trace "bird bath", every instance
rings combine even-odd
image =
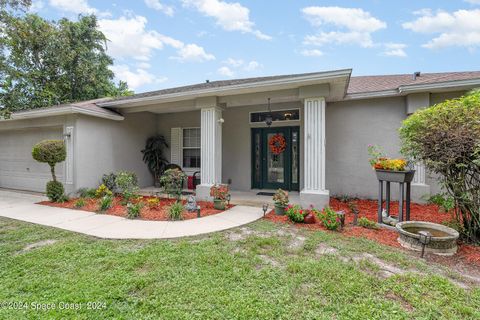
[[[396,225],[399,235],[398,241],[403,247],[418,251],[422,251],[422,245],[420,242],[420,231],[426,231],[431,234],[431,240],[425,247],[426,252],[442,255],[454,255],[457,251],[457,241],[459,234],[456,230],[442,225],[428,222],[418,221],[407,221],[405,222],[401,222]]]

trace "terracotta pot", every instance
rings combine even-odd
[[[278,215],[285,215],[285,208],[287,208],[283,206],[279,206],[275,205],[274,210],[275,210],[275,214]]]
[[[311,213],[308,213],[304,218],[304,223],[307,224],[314,224],[316,222],[315,215]]]

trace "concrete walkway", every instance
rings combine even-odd
[[[58,208],[34,204],[46,199],[41,196],[0,189],[0,217],[5,217],[85,234],[101,238],[116,239],[159,239],[176,238],[204,234],[234,228],[255,221],[263,216],[262,208],[246,206],[236,206],[231,209],[219,214],[196,219],[181,221],[154,221],[132,220],[115,216],[98,214],[86,211]]]

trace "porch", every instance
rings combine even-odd
[[[269,193],[273,194],[275,191],[273,190],[257,189],[252,189],[248,191],[231,190],[230,192],[231,198],[230,203],[236,205],[246,206],[261,207],[265,204],[269,204],[269,208],[272,209],[273,207],[272,195],[266,194]],[[145,196],[154,195],[165,197],[168,197],[168,195],[164,194],[162,189],[152,186],[150,187],[143,188],[140,190],[140,194]],[[289,194],[289,199],[291,204],[300,204],[300,193],[292,190]],[[186,199],[190,195],[195,195],[195,192],[192,190],[184,189],[183,192],[182,199]],[[258,193],[265,193],[263,195]]]

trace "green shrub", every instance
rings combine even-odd
[[[74,203],[74,207],[77,208],[81,208],[85,206],[86,204],[86,202],[84,198],[80,198]]]
[[[82,188],[78,190],[78,194],[79,194],[81,198],[95,198],[96,194],[96,189],[90,188]]]
[[[43,163],[47,163],[50,167],[53,181],[57,181],[55,173],[55,164],[65,161],[66,157],[66,149],[65,144],[63,140],[44,140],[35,145],[32,150],[32,157],[37,161]]]
[[[169,207],[168,212],[168,216],[170,220],[179,220],[183,219],[183,215],[184,209],[185,211],[183,204],[179,201],[177,201]]]
[[[108,195],[108,196],[112,196],[113,193],[103,184],[97,188],[95,192],[95,196],[96,198],[100,198],[105,196]]]
[[[104,184],[107,188],[113,192],[115,192],[117,188],[116,180],[116,176],[118,176],[114,173],[110,173],[108,174],[104,174],[102,177],[102,184]]]
[[[305,213],[303,209],[298,205],[288,205],[285,212],[289,219],[293,222],[300,223],[304,221]]]
[[[372,221],[365,217],[362,217],[358,219],[358,225],[365,228],[370,229],[378,229],[376,222]]]
[[[64,194],[64,188],[62,183],[57,181],[49,181],[46,188],[46,192],[48,199],[52,202],[64,202],[66,198]]]
[[[99,204],[99,210],[102,212],[106,211],[112,207],[113,201],[113,196],[107,194],[102,197]]]
[[[160,179],[160,182],[163,188],[165,193],[179,200],[183,189],[183,185],[187,178],[186,174],[182,171],[177,169],[169,169],[164,172]]]
[[[480,243],[480,108],[480,89],[458,99],[450,100],[416,112],[405,120],[400,130],[400,135],[402,142],[402,153],[413,161],[423,163],[428,171],[437,175],[445,190],[450,196],[454,198],[456,219],[463,224],[462,235],[465,240]]]
[[[337,214],[334,210],[329,207],[325,207],[323,211],[319,212],[318,211],[317,217],[328,230],[338,230],[341,224],[341,222]]]
[[[140,216],[141,210],[143,206],[143,204],[142,202],[134,203],[129,202],[127,205],[127,217],[130,219],[134,219]]]
[[[138,179],[134,173],[122,171],[117,173],[116,179],[116,183],[118,191],[124,199],[125,203],[127,203],[131,200],[138,197],[138,193],[139,189],[138,184]]]
[[[455,201],[453,197],[451,197],[447,194],[437,194],[430,196],[428,199],[428,203],[438,205],[444,212],[448,212],[454,209],[455,207]]]
[[[163,154],[165,149],[169,147],[164,136],[160,135],[155,135],[147,139],[145,147],[141,152],[143,153],[143,160],[147,165],[151,173],[153,174],[155,183],[157,185],[162,174],[163,173],[168,162]]]

